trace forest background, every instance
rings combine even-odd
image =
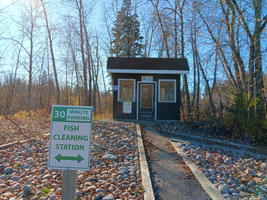
[[[90,105],[94,107],[95,118],[110,117],[112,112],[112,83],[105,70],[107,57],[112,56],[154,57],[173,58],[187,58],[190,66],[190,75],[182,75],[181,101],[181,122],[189,124],[193,127],[202,128],[214,135],[221,135],[233,140],[240,139],[247,143],[266,143],[267,122],[266,117],[267,76],[266,72],[267,36],[266,30],[267,18],[267,5],[266,0],[127,0],[58,0],[54,1],[46,0],[0,0],[0,111],[1,119],[9,120],[21,130],[19,124],[15,121],[16,116],[36,116],[42,113],[50,113],[52,104],[79,105]],[[117,50],[120,46],[128,47],[130,53],[124,53],[128,50],[123,49]],[[128,40],[123,40],[123,34],[117,35],[124,32]],[[126,24],[127,29],[121,28]]]

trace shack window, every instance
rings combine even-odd
[[[118,81],[119,85],[118,96],[118,101],[121,102],[126,101],[130,101],[134,102],[135,100],[135,79],[119,79]]]
[[[174,79],[159,79],[159,102],[176,102],[176,80]]]

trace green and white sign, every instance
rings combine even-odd
[[[50,149],[49,147],[49,160],[48,167],[51,168],[63,169],[74,170],[89,170],[90,159],[92,119],[93,108],[85,106],[73,106],[53,105],[52,109],[51,120]]]

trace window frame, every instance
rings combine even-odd
[[[178,102],[175,100],[177,100],[176,98],[177,94],[176,91],[177,93],[176,88],[176,79],[159,79],[158,82],[158,102],[163,103],[174,103]],[[160,83],[163,82],[170,82],[170,81],[174,83],[174,100],[172,101],[161,101],[160,94],[161,96],[161,90],[160,92],[161,87]]]
[[[118,92],[117,101],[120,102],[125,102],[126,101],[131,102],[135,102],[136,90],[136,80],[134,79],[133,79],[122,78],[118,79]],[[120,97],[120,81],[124,81],[125,80],[129,80],[134,81],[133,95],[133,99],[131,100],[121,100]]]

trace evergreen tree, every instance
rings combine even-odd
[[[131,57],[142,56],[142,47],[143,49],[142,41],[143,37],[140,34],[140,24],[138,20],[136,19],[138,18],[137,14],[132,14],[132,9],[131,0],[123,0],[122,8],[121,9],[118,13],[118,14],[117,18],[115,22],[115,26],[112,30],[113,39],[112,41],[110,53],[118,57]]]

